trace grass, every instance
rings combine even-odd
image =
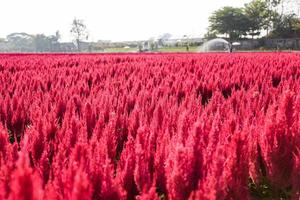
[[[138,48],[123,48],[119,47],[121,48],[107,48],[103,51],[109,53],[119,52],[123,53],[132,52],[138,52]],[[187,52],[186,47],[162,47],[164,48],[160,48],[156,51],[153,52]],[[196,46],[193,46],[189,47],[189,52],[196,52],[198,47]]]
[[[136,52],[137,50],[137,48],[123,48],[119,47],[121,48],[107,48],[103,51],[109,53],[119,52],[123,53],[130,52]]]
[[[161,48],[157,51],[162,52],[187,52],[186,47],[164,47],[162,48]],[[190,46],[189,48],[189,52],[196,52],[198,47],[196,46]]]
[[[130,47],[132,48],[125,48],[120,47],[116,48],[107,48],[103,51],[106,53],[123,53],[138,52],[138,48]],[[187,52],[186,47],[184,46],[180,47],[166,47],[160,48],[157,50],[152,52]],[[251,50],[237,50],[233,52],[277,52],[276,50],[268,49],[270,50],[253,49]],[[190,46],[189,48],[189,52],[197,52],[198,46]],[[280,50],[283,52],[290,52],[290,50]],[[293,52],[295,52],[294,50]]]

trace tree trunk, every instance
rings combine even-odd
[[[77,44],[77,49],[79,53],[80,51],[80,40],[78,39],[76,40]]]

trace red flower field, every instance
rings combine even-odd
[[[214,199],[300,199],[300,53],[243,53],[225,54],[202,54],[56,54],[0,54],[0,199],[52,199],[105,199],[109,200],[122,199],[154,200],[159,199],[179,200]]]

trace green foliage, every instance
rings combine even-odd
[[[295,16],[297,15],[293,14],[288,15],[278,16],[274,22],[274,28],[272,32],[271,33],[271,37],[284,38],[292,37],[296,37],[299,34],[300,30],[300,19]]]
[[[283,1],[281,0],[265,0],[266,3],[271,7],[276,7]]]
[[[268,8],[268,6],[266,2],[262,0],[254,0],[247,4],[245,6],[245,10],[244,8],[245,13],[248,18],[249,22],[249,35],[254,36],[258,36],[263,28],[264,27],[269,23],[268,18],[269,13]]]
[[[212,16],[209,18],[210,26],[210,30],[215,31],[220,34],[225,34],[229,35],[230,40],[237,39],[242,35],[245,35],[246,33],[249,29],[249,20],[247,16],[244,13],[242,8],[226,7],[224,7],[214,12]]]
[[[244,8],[224,7],[216,11],[210,16],[209,20],[210,24],[208,33],[204,36],[207,38],[214,38],[218,34],[224,34],[228,36],[230,40],[237,39],[244,35],[255,36],[260,36],[262,31],[265,30],[268,37],[270,32],[270,36],[275,37],[299,37],[300,27],[300,22],[295,13],[290,14],[284,13],[283,6],[287,3],[283,0],[253,0],[249,3],[245,4]],[[278,12],[281,7],[281,14]],[[291,2],[288,2],[289,7]]]
[[[166,200],[167,198],[166,199],[166,194],[158,187],[156,188],[156,192],[158,195],[160,200]]]
[[[269,180],[264,176],[259,180],[259,182],[258,183],[254,183],[254,182],[250,177],[249,180],[248,185],[250,192],[251,197],[256,200],[272,200],[274,199],[287,200],[291,199],[291,188],[279,189],[281,188],[275,188]]]
[[[212,39],[217,38],[217,34],[216,31],[214,31],[208,30],[206,34],[205,33],[204,38],[208,39]]]

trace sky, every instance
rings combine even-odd
[[[117,41],[140,40],[148,39],[151,37],[156,37],[165,33],[169,33],[175,36],[189,35],[192,36],[203,36],[207,30],[209,16],[216,10],[225,6],[231,6],[240,7],[251,0],[0,0],[0,38],[4,38],[9,34],[15,32],[25,32],[31,34],[43,33],[47,35],[54,34],[58,29],[62,37],[62,41],[71,41],[72,37],[70,33],[71,23],[74,18],[83,19],[87,27],[90,36],[89,41],[106,40]]]

